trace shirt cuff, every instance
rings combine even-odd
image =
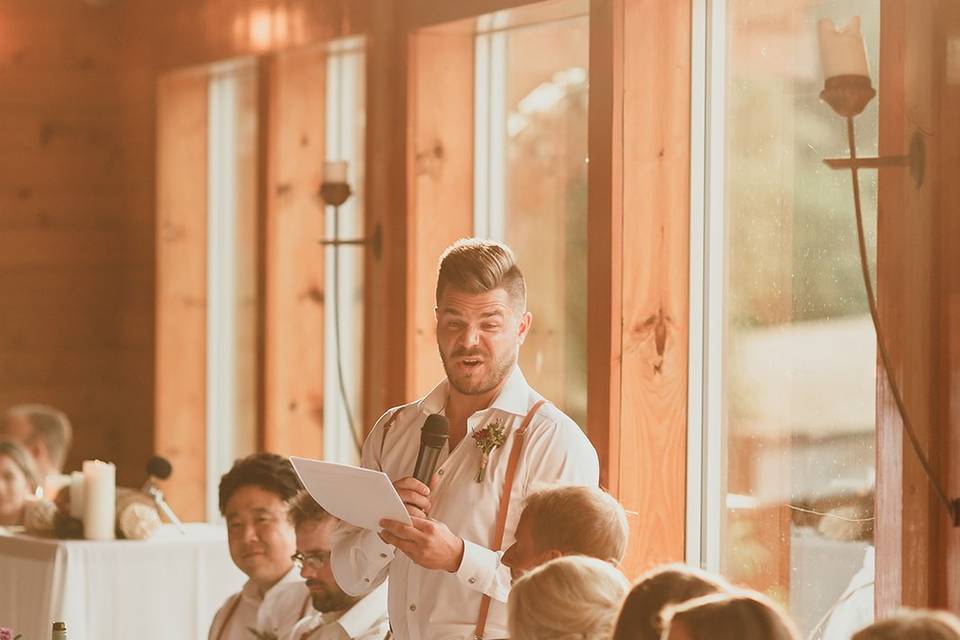
[[[459,568],[456,573],[459,580],[467,587],[482,593],[487,593],[493,582],[500,565],[500,554],[480,545],[464,540],[464,547],[463,558]]]
[[[331,558],[331,567],[337,580],[349,595],[357,596],[367,594],[377,583],[384,570],[394,558],[396,547],[384,543],[376,532],[367,530],[350,540],[336,541]]]

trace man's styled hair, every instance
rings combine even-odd
[[[523,575],[511,588],[508,600],[508,623],[512,640],[538,640],[544,638],[590,640],[606,640],[609,636],[620,603],[628,587],[628,582],[620,570],[608,563],[594,558],[579,556],[566,556],[551,560]]]
[[[526,306],[526,289],[523,275],[516,263],[512,250],[506,244],[476,238],[460,239],[446,249],[440,257],[436,291],[436,302],[439,307],[441,296],[447,286],[471,294],[483,294],[499,288],[505,289],[514,307],[522,312]]]
[[[45,404],[30,403],[17,405],[11,408],[6,412],[6,416],[23,416],[29,421],[32,431],[25,444],[30,445],[38,440],[42,440],[49,456],[51,464],[58,469],[62,469],[66,459],[72,440],[72,428],[69,420],[65,413]]]
[[[308,522],[321,522],[334,517],[321,506],[320,506],[306,490],[302,490],[295,496],[291,502],[288,517],[292,525],[297,528]]]
[[[724,579],[709,573],[696,567],[680,564],[670,564],[655,568],[641,576],[634,585],[624,601],[611,640],[660,640],[663,628],[662,613],[666,607],[683,603],[692,599],[716,593],[721,593],[731,589]]]
[[[37,490],[39,479],[38,474],[32,457],[23,445],[9,440],[0,440],[0,455],[9,458],[21,471],[31,492]]]
[[[219,510],[224,516],[226,506],[235,491],[244,486],[254,485],[277,495],[284,502],[289,504],[301,489],[299,480],[288,458],[271,453],[256,453],[235,461],[232,467],[221,479],[219,486]]]
[[[913,640],[960,640],[960,620],[951,613],[944,611],[902,609],[892,617],[875,623],[859,631],[852,636],[852,640],[896,640],[902,638],[909,638]]]
[[[800,640],[800,636],[793,623],[780,607],[764,596],[756,592],[739,590],[734,592],[713,594],[691,600],[674,608],[668,608],[664,616],[665,628],[669,629],[671,625],[680,624],[692,640],[710,639],[715,640]]]
[[[581,486],[556,486],[541,489],[530,495],[526,501],[523,514],[530,527],[534,545],[541,551],[555,549],[565,554],[584,555],[619,564],[624,558],[629,532],[627,520],[622,506],[610,495],[597,488]]]

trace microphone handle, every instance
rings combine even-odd
[[[432,447],[423,444],[420,448],[413,475],[413,477],[429,487],[431,481],[434,474],[441,451],[441,449]]]

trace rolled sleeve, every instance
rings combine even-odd
[[[331,558],[331,568],[338,585],[348,594],[355,597],[364,595],[383,582],[386,578],[389,565],[395,554],[395,548],[383,542],[375,532],[342,524],[335,533]]]
[[[488,595],[492,598],[505,603],[509,594],[510,584],[510,576],[509,571],[501,562],[501,553],[493,551],[483,546],[464,540],[464,550],[463,559],[456,574],[461,583],[471,589]]]

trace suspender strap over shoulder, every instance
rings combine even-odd
[[[540,400],[532,407],[515,433],[505,476],[503,491],[500,502],[493,545],[493,550],[498,550],[502,547],[512,490],[521,452],[525,438],[525,433],[533,418],[545,402],[545,400]],[[491,599],[489,595],[483,594],[479,613],[474,635],[475,640],[483,640]]]

